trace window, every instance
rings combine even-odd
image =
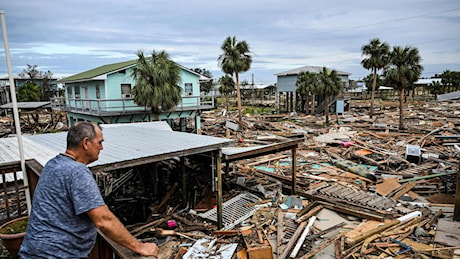
[[[96,99],[100,99],[100,89],[99,85],[96,85],[95,90],[96,88],[95,92],[96,90]]]
[[[68,95],[68,98],[73,98],[73,96],[72,87],[68,87],[67,91]]]
[[[131,84],[121,84],[121,90],[122,98],[131,98]]]
[[[75,86],[75,97],[76,99],[80,99],[80,87],[79,86]]]
[[[192,83],[185,83],[185,95],[188,96],[192,96],[193,94],[193,87]]]

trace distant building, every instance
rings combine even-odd
[[[275,74],[277,77],[277,109],[281,111],[283,110],[289,112],[303,111],[302,98],[304,98],[296,94],[296,84],[298,76],[301,72],[321,73],[323,66],[304,66],[298,68],[282,72]],[[338,75],[342,81],[342,85],[343,89],[348,88],[349,82],[349,76],[352,74],[347,72],[336,70]],[[317,107],[316,113],[321,113],[321,103],[324,98],[320,97],[316,97]],[[332,106],[334,100],[330,99]]]
[[[2,77],[4,78],[0,78],[0,105],[6,104],[11,102],[11,98],[10,85],[9,77]],[[19,88],[29,81],[32,81],[29,79],[20,77],[19,75],[13,75],[14,83],[14,84],[16,88],[16,92],[17,94]],[[57,78],[52,78],[50,82],[50,84],[51,90],[56,91],[58,90]],[[34,79],[33,82],[38,85],[42,85],[43,81],[42,79]]]

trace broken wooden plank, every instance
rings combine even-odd
[[[301,257],[301,259],[308,259],[310,258],[331,244],[334,243],[342,238],[344,234],[340,233],[332,239],[326,242],[321,244],[318,248],[316,248],[310,252]]]
[[[297,241],[297,240],[303,231],[305,227],[307,224],[307,222],[303,221],[305,222],[301,222],[295,232],[286,246],[282,254],[278,256],[278,259],[286,259],[287,256]]]
[[[303,244],[304,241],[309,232],[313,225],[315,220],[316,220],[316,216],[312,216],[309,220],[307,225],[293,250],[292,251],[290,255],[291,258],[295,258],[297,256],[298,252]]]

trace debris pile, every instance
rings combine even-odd
[[[334,115],[330,127],[324,127],[324,118],[316,116],[288,114],[284,115],[246,115],[242,129],[233,129],[237,115],[232,113],[209,112],[203,114],[202,134],[234,138],[238,146],[245,147],[275,143],[301,137],[306,139],[296,151],[296,194],[292,194],[292,153],[288,151],[232,162],[228,172],[224,173],[223,229],[217,230],[217,216],[214,192],[201,192],[198,200],[209,203],[196,204],[180,207],[169,203],[153,214],[153,219],[130,227],[131,232],[144,241],[156,241],[160,246],[160,258],[371,258],[460,258],[460,222],[453,220],[457,176],[459,169],[460,139],[460,121],[458,103],[421,103],[412,106],[407,110],[406,130],[397,130],[398,112],[379,113],[372,119],[367,114],[368,110],[357,105],[354,110],[344,115]],[[382,104],[382,111],[391,109],[391,104]],[[194,187],[204,188],[203,180],[197,182]],[[166,196],[175,196],[173,191]]]
[[[59,131],[63,131],[67,130],[67,113],[60,111],[49,111],[49,109],[39,109],[31,111],[20,111],[20,124],[22,133],[30,134],[43,133],[49,133]],[[13,117],[12,115],[8,115],[10,116],[0,117],[0,137],[9,137],[7,136],[16,133]]]

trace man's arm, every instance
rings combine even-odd
[[[157,256],[159,249],[155,243],[142,243],[132,236],[122,223],[119,220],[109,209],[106,205],[87,211],[88,215],[99,230],[100,230],[108,237],[114,241],[127,248],[142,255],[147,256]]]

